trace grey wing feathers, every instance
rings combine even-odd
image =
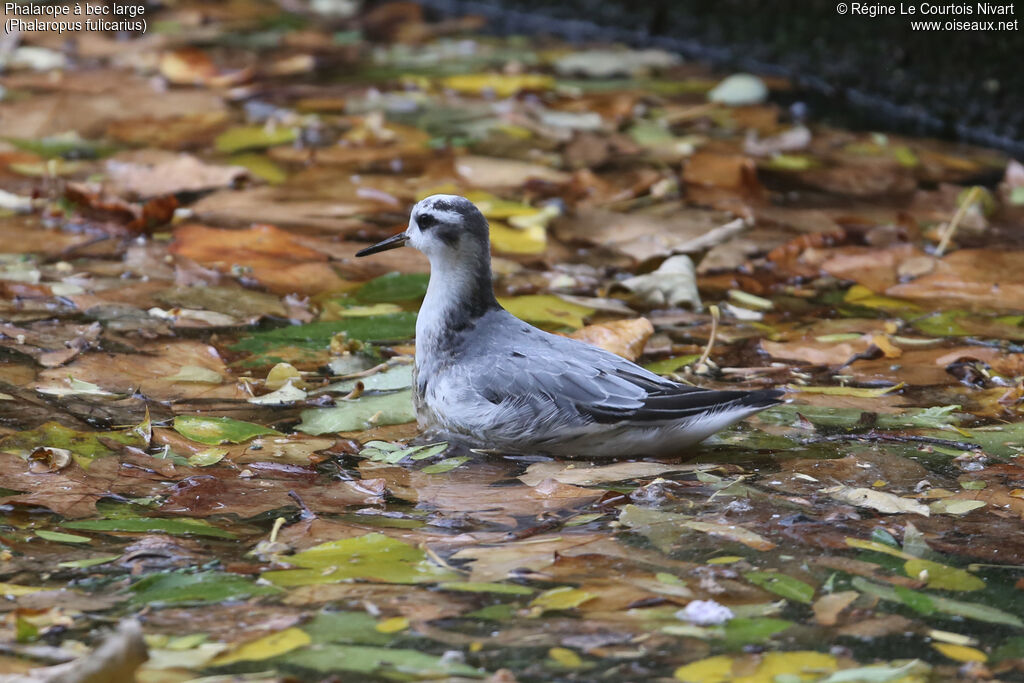
[[[743,406],[764,407],[777,403],[782,392],[775,390],[753,391],[714,391],[671,382],[604,350],[565,338],[545,335],[547,344],[532,348],[537,353],[490,358],[493,368],[490,381],[472,380],[475,389],[493,404],[511,402],[523,407],[532,406],[537,414],[547,413],[553,405],[562,416],[575,413],[588,422],[607,423],[623,421],[648,422],[675,420],[708,412]],[[492,381],[495,375],[504,379],[500,384]],[[547,346],[551,354],[540,352]]]

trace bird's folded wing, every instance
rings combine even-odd
[[[738,406],[772,405],[774,397],[758,395],[767,392],[713,391],[675,383],[657,376],[621,358],[600,349],[566,340],[565,347],[553,340],[551,354],[515,355],[488,358],[491,367],[486,375],[481,374],[469,380],[474,391],[495,405],[512,404],[540,415],[578,416],[587,422],[648,421],[672,420]],[[492,381],[500,376],[501,382]]]

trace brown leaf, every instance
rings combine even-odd
[[[246,169],[235,166],[221,166],[204,163],[192,155],[149,151],[143,153],[120,155],[107,161],[106,166],[112,189],[116,192],[132,198],[138,197],[145,198],[189,192],[198,192],[230,186],[248,175]]]
[[[296,237],[271,225],[258,225],[246,230],[224,230],[196,224],[190,224],[176,228],[175,239],[170,248],[171,252],[215,268],[222,272],[230,272],[239,265],[251,268],[251,276],[276,293],[297,293],[308,294],[340,288],[345,284],[327,263],[327,255],[302,245]]]
[[[658,210],[641,213],[618,213],[597,209],[585,209],[558,219],[553,224],[554,233],[561,240],[568,242],[581,242],[609,247],[640,261],[676,253],[694,253],[710,248],[742,232],[747,226],[728,213],[681,207],[675,204],[664,204]]]
[[[4,503],[15,503],[45,507],[60,515],[70,518],[90,517],[96,514],[95,503],[101,498],[113,495],[128,495],[132,497],[143,497],[156,494],[164,487],[162,482],[140,470],[122,469],[118,458],[111,456],[98,458],[91,463],[86,471],[76,462],[57,472],[32,473],[29,469],[28,463],[18,456],[7,453],[0,453],[0,470],[6,488],[28,492],[23,494],[3,498]]]
[[[253,462],[246,471],[256,476],[244,476],[233,468],[217,467],[203,468],[203,472],[177,482],[166,491],[167,495],[159,510],[179,516],[198,517],[227,513],[247,518],[279,508],[297,506],[297,501],[289,494],[293,493],[308,507],[318,513],[330,514],[342,512],[353,506],[378,504],[382,502],[385,484],[383,479],[318,482],[315,470],[293,466],[287,470],[280,466],[267,470],[255,467]]]
[[[859,597],[859,593],[855,591],[841,591],[841,592],[826,594],[816,600],[812,606],[816,621],[823,626],[831,626],[836,624],[839,614],[844,610],[855,600]]]
[[[570,337],[604,349],[633,362],[642,355],[646,343],[654,331],[653,325],[645,318],[635,318],[588,325],[572,333]]]
[[[172,379],[186,366],[196,366],[215,372],[223,377],[230,377],[230,373],[214,347],[197,341],[179,340],[144,344],[137,354],[94,352],[81,355],[73,362],[63,367],[46,370],[39,373],[35,386],[39,389],[50,387],[67,388],[66,380],[69,376],[79,380],[96,384],[106,391],[117,393],[129,393],[138,392],[152,399],[163,400],[210,398],[244,399],[248,396],[233,381],[218,385],[176,381]]]

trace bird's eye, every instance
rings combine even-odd
[[[422,230],[428,229],[433,226],[437,224],[438,221],[436,217],[430,214],[422,214],[417,217],[417,223],[418,227]]]

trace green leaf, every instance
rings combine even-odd
[[[907,588],[902,586],[894,586],[893,590],[903,604],[920,613],[926,615],[934,614],[935,610],[935,606],[930,596]]]
[[[764,642],[776,634],[788,629],[794,623],[785,620],[770,618],[733,618],[728,621],[724,628],[725,640],[727,644],[733,647]]]
[[[993,651],[990,659],[994,662],[998,662],[1005,659],[1024,659],[1024,636],[1018,636],[1009,638]]]
[[[444,442],[404,448],[396,444],[380,441],[370,441],[365,444],[359,455],[372,461],[396,464],[407,458],[414,460],[426,459],[437,455],[445,451],[448,447],[448,443]]]
[[[93,540],[89,537],[52,531],[44,530],[35,530],[35,535],[46,540],[57,542],[78,544],[83,543],[89,543]]]
[[[36,625],[19,615],[15,616],[15,640],[19,643],[27,643],[37,640],[39,633],[39,629]]]
[[[745,573],[744,577],[752,583],[782,597],[806,604],[810,604],[813,600],[815,592],[814,587],[802,581],[781,573],[755,571]]]
[[[927,666],[915,659],[901,666],[874,665],[840,670],[821,680],[817,683],[886,683],[890,681],[918,680],[918,676],[908,676],[918,669],[923,669],[922,673],[927,673]]]
[[[1018,341],[1024,340],[1024,315],[988,315],[960,310],[949,310],[910,320],[911,325],[919,331],[925,334],[938,337],[953,336],[970,336]]]
[[[313,435],[317,435],[338,432],[365,430],[377,426],[408,423],[416,419],[411,389],[387,394],[364,396],[356,400],[340,401],[333,407],[308,409],[301,412],[302,421],[296,430]]]
[[[417,650],[353,645],[325,645],[317,648],[307,648],[289,653],[274,661],[326,673],[345,671],[370,675],[375,674],[400,680],[462,676],[480,678],[485,674],[481,671],[461,662],[421,652]]]
[[[237,126],[229,129],[216,138],[215,145],[217,151],[228,153],[240,152],[245,150],[262,149],[292,142],[298,137],[298,130],[293,127],[284,126],[272,127],[261,125],[252,125],[250,126]]]
[[[195,453],[188,457],[187,461],[189,465],[199,467],[204,467],[213,465],[221,461],[228,454],[228,449],[215,447],[203,450]]]
[[[393,366],[383,371],[362,377],[345,380],[329,385],[319,391],[347,394],[355,389],[357,383],[362,382],[364,391],[390,391],[412,387],[413,364],[402,364]]]
[[[449,581],[459,578],[457,574],[429,562],[425,552],[411,545],[378,533],[371,533],[363,536],[348,538],[321,544],[287,557],[287,562],[300,569],[279,570],[266,572],[261,576],[279,586],[294,586],[333,583],[351,579],[360,579],[385,583],[400,583],[407,584]]]
[[[355,296],[360,301],[366,303],[389,303],[399,301],[407,301],[420,299],[425,295],[429,279],[429,274],[414,273],[404,274],[395,272],[381,276],[369,281],[359,289]]]
[[[700,354],[691,354],[669,358],[649,363],[642,367],[656,374],[664,375],[676,372],[682,368],[694,362],[700,358]]]
[[[147,518],[142,517],[71,521],[63,523],[64,528],[94,531],[137,532],[162,532],[174,535],[192,535],[231,539],[237,538],[234,534],[211,524],[205,520],[195,519]]]
[[[376,629],[377,621],[374,617],[364,612],[344,611],[337,612],[329,611],[324,611],[319,613],[308,623],[302,627],[307,632],[315,643],[348,643],[372,645],[383,645],[389,643],[392,638],[389,634],[382,633]]]
[[[760,419],[770,424],[792,425],[797,423],[799,414],[816,425],[830,427],[856,427],[865,411],[857,409],[797,404],[791,404],[774,407],[760,414]],[[961,408],[957,405],[935,407],[924,409],[910,409],[898,414],[878,413],[875,426],[884,429],[894,429],[906,427],[930,427],[939,428],[958,423],[959,419],[955,412]],[[950,434],[946,431],[941,438],[950,438]]]
[[[210,571],[191,574],[185,573],[152,574],[135,583],[130,589],[134,594],[130,601],[140,606],[155,603],[214,603],[230,600],[240,600],[255,596],[276,594],[282,592],[278,587],[255,584],[252,579],[236,574]]]
[[[915,594],[929,600],[933,609],[938,612],[984,622],[1001,624],[1024,628],[1024,622],[1017,616],[989,606],[955,600],[939,596],[930,596],[900,587],[892,587],[873,583],[861,577],[854,577],[851,582],[852,586],[856,589],[876,596],[884,600],[906,604],[905,599],[916,600]]]
[[[80,137],[76,131],[38,139],[10,138],[2,138],[7,142],[17,148],[48,158],[60,157],[68,159],[96,159],[107,155],[116,150],[115,146],[109,144]]]
[[[196,415],[180,415],[174,418],[173,428],[181,435],[193,441],[209,445],[217,445],[225,443],[241,443],[261,435],[281,435],[281,432],[256,424],[223,417],[211,417]]]
[[[448,458],[436,463],[423,468],[421,472],[428,474],[439,474],[448,472],[456,468],[470,460],[470,456],[455,456],[457,457]]]
[[[122,555],[105,555],[96,557],[70,561],[60,562],[57,566],[64,568],[88,568],[105,564],[113,561],[119,559]]]
[[[464,617],[468,619],[476,619],[494,621],[504,621],[512,618],[515,614],[517,610],[516,606],[512,604],[495,604],[465,614]]]
[[[382,316],[355,317],[337,321],[319,322],[290,326],[252,334],[231,346],[231,350],[263,353],[278,347],[287,346],[318,350],[327,349],[333,336],[344,332],[350,339],[366,341],[398,341],[410,339],[415,335],[416,313],[404,312]]]
[[[535,593],[535,589],[515,584],[503,583],[481,582],[446,582],[438,585],[437,589],[462,592],[503,594],[516,595],[529,595]]]
[[[922,578],[922,573],[926,572],[928,588],[955,591],[968,591],[983,590],[987,584],[979,577],[965,570],[951,567],[932,561],[920,559],[911,559],[905,563],[904,568],[908,577],[916,579]]]
[[[11,453],[26,458],[39,447],[59,448],[69,450],[77,462],[85,468],[94,458],[115,455],[117,451],[106,444],[113,443],[145,449],[150,443],[150,424],[148,420],[135,427],[118,431],[96,432],[80,432],[55,422],[47,422],[32,430],[14,433],[0,440],[0,452]]]

